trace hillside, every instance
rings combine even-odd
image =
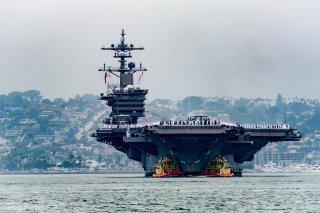
[[[126,156],[107,145],[99,143],[89,137],[89,133],[94,131],[110,111],[96,96],[88,94],[66,100],[60,99],[50,100],[42,97],[40,92],[35,89],[23,92],[12,92],[7,95],[0,95],[0,171],[28,171],[33,170],[48,171],[58,171],[63,169],[84,170],[100,169],[111,170],[139,170],[139,164],[128,160]],[[291,127],[297,128],[303,132],[304,136],[302,141],[269,144],[262,152],[267,153],[296,156],[311,164],[319,163],[320,155],[320,101],[300,98],[286,99],[280,95],[273,100],[260,98],[255,99],[223,97],[205,97],[191,96],[181,100],[157,99],[147,102],[146,119],[140,119],[141,122],[146,122],[183,117],[189,114],[208,115],[216,119],[241,123],[270,124],[287,122]]]

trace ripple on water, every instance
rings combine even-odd
[[[239,178],[209,178],[203,177],[154,179],[133,175],[91,175],[8,175],[0,177],[0,196],[1,212],[43,212],[47,211],[54,212],[178,212],[210,212],[214,211],[227,212],[268,212],[272,211],[285,212],[317,212],[319,207],[320,188],[317,174],[311,175],[288,174],[284,175],[252,175]]]

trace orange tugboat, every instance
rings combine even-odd
[[[173,160],[169,157],[168,156],[164,156],[158,163],[155,167],[155,173],[151,176],[156,177],[160,177],[177,176],[182,175],[185,173],[181,171],[180,171],[176,165],[175,165]]]
[[[234,176],[234,175],[231,170],[231,168],[228,163],[227,160],[219,156],[215,156],[209,163],[205,170],[206,171],[202,173],[202,175],[214,177],[230,177]]]

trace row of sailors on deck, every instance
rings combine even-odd
[[[221,122],[219,121],[213,120],[215,121],[207,120],[203,120],[197,121],[193,120],[179,121],[175,121],[168,120],[164,121],[160,121],[160,125],[221,125]]]
[[[272,124],[274,125],[268,124],[241,124],[237,123],[238,128],[239,127],[250,128],[257,128],[274,129],[288,129],[291,127],[287,124]]]
[[[246,124],[232,123],[220,121],[212,120],[214,121],[208,120],[188,120],[184,121],[178,120],[180,121],[165,120],[167,121],[160,121],[159,125],[170,125],[168,126],[175,125],[197,125],[195,126],[204,125],[221,125],[234,126],[248,128],[252,128],[261,129],[259,128],[268,129],[289,129],[289,125],[287,124],[276,124],[272,125],[260,124]]]

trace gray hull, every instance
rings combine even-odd
[[[254,159],[254,154],[269,142],[285,141],[292,140],[299,140],[300,136],[296,134],[296,130],[288,128],[257,128],[253,129],[234,126],[221,125],[209,126],[170,126],[152,125],[154,126],[133,127],[128,126],[120,131],[121,128],[116,128],[118,138],[113,136],[115,135],[112,129],[108,131],[98,130],[96,134],[97,140],[112,145],[119,150],[126,153],[130,159],[136,160],[141,162],[147,176],[151,176],[155,171],[155,166],[163,156],[170,156],[174,161],[176,166],[187,175],[200,175],[204,172],[206,167],[215,156],[220,156],[228,159],[230,166],[235,174],[241,175],[241,164],[246,161],[250,161]]]

